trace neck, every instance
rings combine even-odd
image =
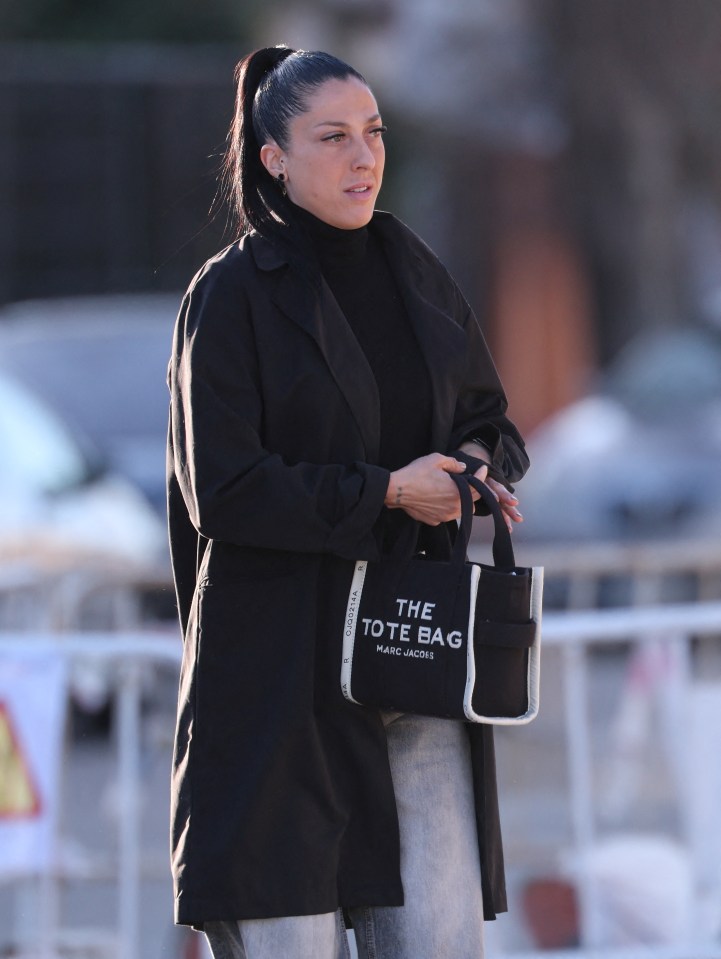
[[[294,205],[293,209],[298,222],[313,244],[321,261],[357,259],[361,258],[365,253],[368,235],[368,230],[367,226],[354,229],[342,229],[334,226],[322,220],[303,208]]]

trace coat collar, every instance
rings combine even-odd
[[[465,337],[453,310],[454,285],[435,256],[411,230],[390,214],[378,211],[374,214],[372,225],[382,243],[402,295],[403,301],[427,366],[434,398],[431,440],[433,450],[445,451],[451,427],[458,381],[466,360]],[[289,267],[279,274],[272,298],[282,312],[305,330],[316,342],[354,416],[364,442],[368,462],[377,462],[380,434],[380,402],[375,377],[351,328],[327,284],[323,280],[319,295]],[[283,250],[255,233],[246,238],[259,269],[268,272],[288,267],[288,259]]]

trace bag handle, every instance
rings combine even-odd
[[[507,570],[514,569],[516,565],[511,536],[498,501],[488,486],[470,473],[458,474],[449,473],[459,489],[462,511],[458,537],[454,545],[453,562],[459,564],[464,561],[470,538],[474,508],[471,492],[471,487],[477,491],[494,520],[494,536],[492,548],[494,564],[497,568]]]
[[[492,547],[493,560],[496,567],[503,570],[513,570],[516,565],[511,537],[497,499],[488,486],[470,473],[461,474],[449,473],[458,488],[461,500],[461,519],[458,533],[453,548],[451,562],[460,569],[465,561],[471,533],[474,510],[474,504],[471,493],[471,486],[478,492],[494,521],[494,537]],[[408,524],[407,530],[399,536],[388,557],[396,561],[402,560],[412,553],[417,539],[420,523],[414,522]]]

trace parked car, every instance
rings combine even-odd
[[[168,406],[166,375],[173,326],[181,298],[179,294],[156,294],[90,296],[21,302],[0,308],[0,373],[10,374],[44,400],[58,412],[76,435],[87,437],[110,471],[127,479],[143,492],[159,514],[164,514],[165,447]]]
[[[714,331],[687,330],[646,335],[630,345],[607,373],[602,390],[576,402],[547,420],[529,439],[531,469],[517,489],[526,522],[518,530],[519,540],[557,540],[578,541],[668,538],[708,538],[721,536],[721,342]]]
[[[49,553],[105,555],[145,564],[156,564],[164,560],[166,550],[164,524],[142,495],[129,482],[105,469],[99,454],[93,452],[89,440],[80,441],[57,414],[23,385],[0,372],[0,559]]]

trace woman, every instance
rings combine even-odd
[[[505,907],[491,727],[387,714],[345,702],[340,690],[341,626],[354,560],[375,560],[409,517],[422,522],[426,545],[446,543],[461,506],[450,474],[470,467],[493,485],[509,523],[522,519],[508,485],[528,467],[522,440],[505,415],[506,401],[475,319],[447,271],[416,235],[389,214],[373,212],[384,172],[383,128],[375,98],[361,74],[327,54],[268,47],[241,60],[227,167],[244,236],[202,267],[185,297],[178,321],[170,370],[169,514],[171,550],[184,643],[172,795],[176,921],[205,929],[216,959],[331,959],[348,954],[342,914],[352,916],[360,955],[382,959],[477,958],[482,955],[482,921]]]

